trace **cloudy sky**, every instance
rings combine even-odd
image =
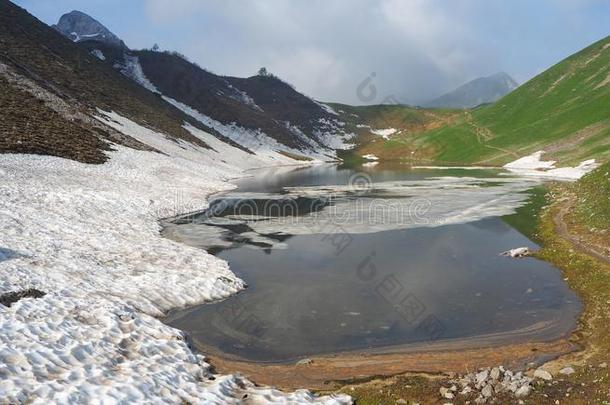
[[[215,73],[239,76],[251,76],[262,66],[296,86],[301,91],[320,100],[359,104],[378,103],[389,97],[408,103],[423,102],[474,78],[505,71],[521,83],[585,46],[610,34],[610,1],[603,0],[250,0],[18,0],[14,1],[48,24],[55,23],[63,13],[75,9],[85,12],[102,22],[132,48],[150,47],[156,42],[164,49],[177,50]]]

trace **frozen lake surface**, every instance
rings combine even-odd
[[[166,322],[187,332],[199,348],[222,355],[256,361],[290,361],[319,354],[392,347],[486,337],[497,343],[555,339],[570,333],[582,306],[554,266],[534,258],[515,259],[499,256],[500,252],[521,246],[538,247],[528,236],[537,221],[533,214],[542,203],[542,181],[489,170],[411,170],[398,166],[349,169],[326,165],[306,168],[282,168],[254,172],[254,177],[240,180],[237,189],[214,200],[208,210],[165,224],[165,236],[210,251],[229,262],[232,270],[250,285],[246,291],[225,301],[174,312]]]

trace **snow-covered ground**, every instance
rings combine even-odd
[[[95,56],[99,59],[103,61],[104,60],[106,60],[105,56],[101,50],[97,49],[93,49],[91,52],[91,54]]]
[[[326,151],[327,154],[317,152],[316,149],[322,149],[321,145],[312,145],[314,141],[301,132],[297,128],[293,132],[296,136],[300,137],[305,144],[310,144],[311,149],[303,150],[296,150],[278,142],[261,131],[244,128],[234,124],[224,124],[205,115],[183,103],[163,95],[164,100],[186,113],[208,127],[212,128],[217,131],[222,135],[253,152],[257,155],[280,164],[289,164],[295,162],[280,152],[285,152],[292,154],[305,156],[317,162],[332,160],[330,156],[335,155],[335,151],[330,149]]]
[[[379,136],[387,140],[390,139],[390,136],[396,133],[398,129],[392,128],[387,128],[385,129],[375,129],[371,130],[371,134],[372,133]]]
[[[0,294],[34,288],[47,293],[42,299],[25,298],[8,307],[0,306],[0,402],[41,404],[56,403],[207,403],[217,404],[248,403],[349,403],[349,397],[315,397],[305,390],[285,394],[267,387],[257,387],[238,375],[213,375],[204,358],[189,349],[181,332],[166,326],[157,318],[171,309],[224,298],[241,290],[245,284],[229,270],[227,263],[205,252],[160,237],[158,219],[205,207],[210,193],[230,189],[227,179],[240,175],[242,169],[276,162],[263,156],[253,156],[225,144],[214,143],[211,136],[192,127],[185,127],[217,150],[211,150],[175,141],[113,113],[100,113],[99,120],[154,147],[162,153],[138,151],[116,145],[104,165],[89,165],[55,157],[28,155],[0,155]]]
[[[532,176],[551,179],[566,180],[577,180],[599,166],[594,159],[584,161],[575,167],[564,167],[556,168],[556,161],[543,161],[542,156],[545,152],[539,151],[527,156],[516,160],[505,165],[504,168],[521,175]]]
[[[130,78],[145,88],[154,93],[160,93],[153,83],[149,81],[143,72],[141,65],[137,56],[129,55],[124,53],[124,66],[122,66],[121,71],[124,75]]]

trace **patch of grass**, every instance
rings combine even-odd
[[[572,340],[580,345],[582,350],[554,361],[561,367],[567,364],[576,366],[577,373],[571,376],[562,378],[568,381],[574,389],[569,398],[569,404],[610,403],[610,370],[599,365],[610,361],[610,267],[575,249],[572,244],[561,237],[556,231],[554,219],[564,203],[564,198],[570,187],[563,185],[554,189],[550,196],[551,205],[546,209],[541,217],[539,235],[544,248],[538,253],[538,257],[555,265],[560,268],[565,279],[573,290],[578,294],[584,304],[584,310],[580,318],[577,331],[572,335]],[[531,398],[536,404],[538,399],[547,401],[544,390]]]
[[[575,191],[578,197],[578,202],[576,210],[579,219],[588,226],[600,230],[610,232],[610,163],[607,163],[584,177],[576,184]]]
[[[416,376],[400,376],[392,378],[376,380],[358,385],[344,387],[340,392],[352,396],[357,405],[402,404],[422,404],[437,403],[435,399],[440,398],[438,393],[441,384],[428,376]]]
[[[360,156],[366,154],[373,154],[379,157],[382,161],[411,159],[422,156],[430,156],[432,152],[429,145],[421,146],[416,143],[417,135],[441,126],[454,119],[460,112],[453,110],[433,110],[416,108],[404,105],[389,105],[351,106],[340,104],[332,104],[333,110],[340,112],[341,120],[346,123],[346,130],[357,135],[355,141],[358,146],[347,155]],[[371,129],[385,129],[392,128],[397,130],[388,140],[371,133]]]

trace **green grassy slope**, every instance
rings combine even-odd
[[[345,160],[351,160],[364,154],[373,154],[385,160],[399,160],[405,157],[410,157],[415,147],[411,141],[415,135],[441,127],[454,119],[459,112],[455,110],[432,109],[423,109],[402,105],[389,104],[364,106],[351,106],[334,103],[327,103],[340,114],[340,119],[346,123],[346,131],[357,134],[355,141],[358,147],[340,156]],[[397,132],[391,136],[389,140],[385,140],[381,137],[371,133],[371,129],[385,129],[394,128]]]
[[[429,131],[410,140],[416,147],[434,151],[432,156],[436,161],[492,164],[502,164],[541,149],[547,150],[549,157],[557,159],[562,164],[571,164],[590,157],[605,161],[610,160],[610,36],[559,63],[520,87],[494,104],[464,112],[457,119],[441,128]]]
[[[576,213],[581,220],[588,226],[595,229],[610,232],[610,163],[607,163],[584,177],[575,184],[575,191],[578,198]]]

